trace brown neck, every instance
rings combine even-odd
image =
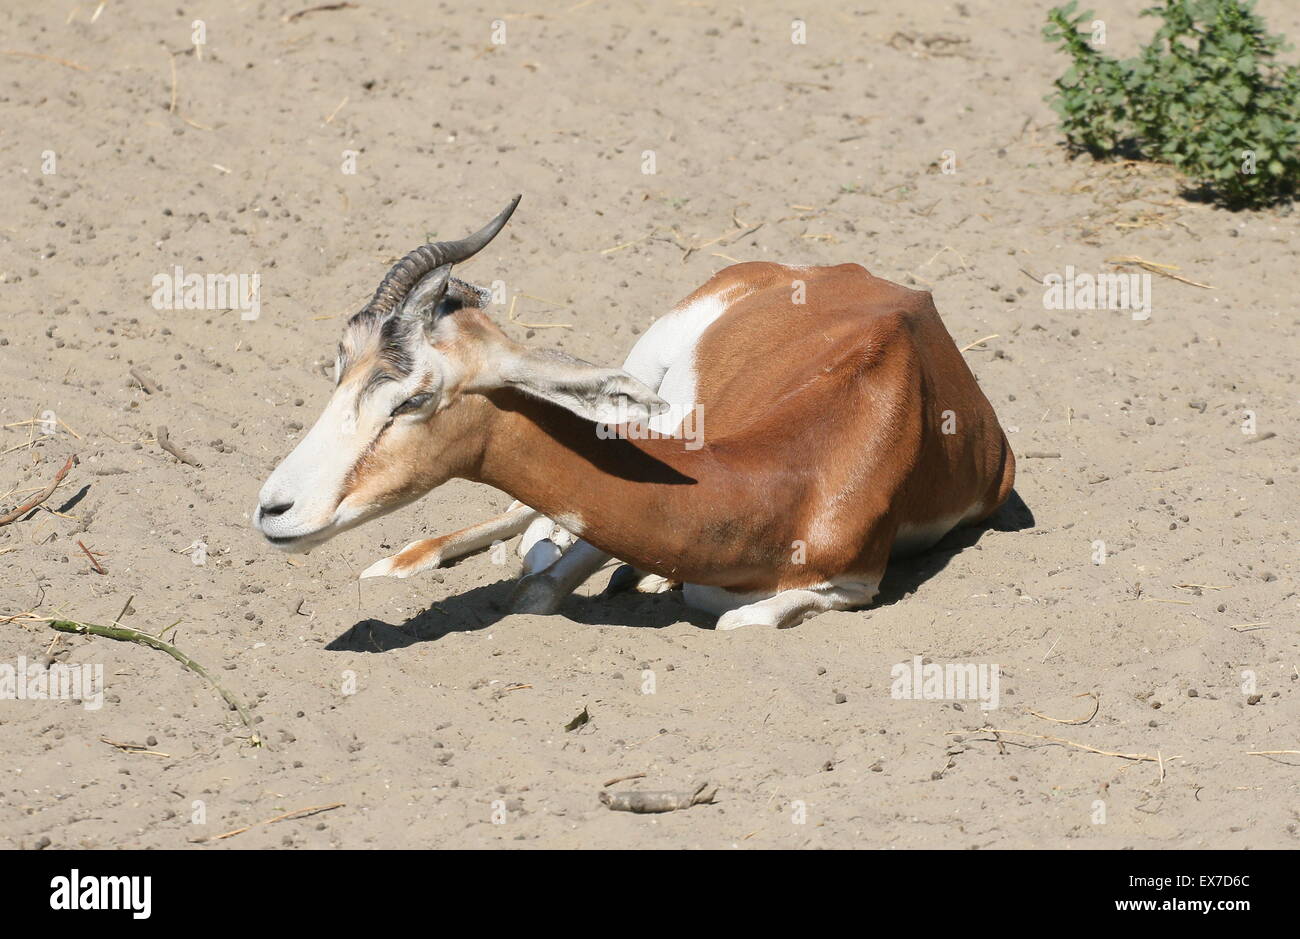
[[[690,450],[683,439],[600,439],[596,425],[560,408],[513,391],[498,391],[484,397],[482,409],[486,442],[480,463],[466,476],[497,488],[563,524],[570,523],[582,538],[625,561],[650,570],[671,569],[681,546],[701,539],[679,520],[707,520],[715,468],[705,449]]]

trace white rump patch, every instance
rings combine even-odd
[[[650,420],[650,429],[663,434],[672,434],[677,431],[686,415],[693,411],[696,403],[697,379],[695,356],[699,341],[705,332],[740,296],[734,289],[723,294],[710,294],[678,308],[655,321],[633,347],[623,365],[624,370],[657,392],[671,407]]]

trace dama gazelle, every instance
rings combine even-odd
[[[487,483],[519,500],[506,514],[450,535],[414,542],[362,574],[407,577],[524,532],[525,573],[512,598],[518,611],[554,612],[565,597],[613,556],[632,567],[614,579],[652,592],[681,584],[687,604],[720,615],[718,629],[754,624],[788,626],[824,610],[858,607],[872,601],[891,554],[923,550],[956,526],[986,520],[1010,494],[1015,460],[995,415],[927,294],[878,279],[856,264],[804,268],[757,261],[726,267],[646,331],[619,369],[598,367],[554,351],[533,351],[509,339],[482,311],[487,293],[450,275],[453,266],[480,251],[505,225],[518,197],[483,230],[465,240],[418,247],[394,266],[367,305],[348,322],[336,365],[336,388],[316,424],[261,489],[255,524],[276,547],[301,551],[413,501],[454,476]],[[706,419],[694,447],[677,430],[694,414]],[[580,540],[559,551],[568,533]]]

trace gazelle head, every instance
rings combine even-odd
[[[385,277],[369,303],[349,320],[335,363],[335,388],[316,424],[268,478],[260,493],[253,524],[272,544],[285,550],[305,551],[346,530],[412,502],[450,478],[472,472],[491,434],[491,411],[485,395],[499,388],[514,388],[600,424],[642,420],[668,405],[622,370],[597,367],[554,351],[532,351],[509,339],[481,310],[490,293],[451,276],[452,266],[470,258],[490,242],[507,222],[519,201],[518,196],[480,232],[459,241],[423,245],[402,258]]]

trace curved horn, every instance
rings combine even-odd
[[[477,233],[461,240],[426,244],[413,250],[396,263],[381,282],[373,297],[362,312],[371,312],[381,317],[389,315],[424,276],[437,268],[465,261],[484,248],[502,229],[519,203],[522,195],[517,195],[496,217]]]

